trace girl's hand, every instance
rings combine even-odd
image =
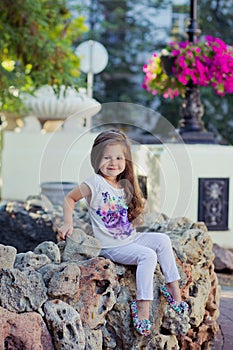
[[[72,235],[73,231],[73,225],[68,223],[64,223],[61,227],[61,228],[58,229],[58,237],[63,240],[67,239],[66,238],[66,237],[70,237]]]

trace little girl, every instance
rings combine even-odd
[[[95,140],[91,152],[91,161],[95,174],[68,193],[64,202],[64,224],[59,230],[59,235],[62,240],[71,235],[73,230],[72,216],[74,208],[76,202],[85,197],[87,203],[94,234],[101,243],[102,247],[101,255],[121,264],[137,265],[136,280],[137,300],[132,301],[130,305],[134,327],[142,335],[148,335],[152,324],[149,320],[149,312],[150,302],[153,298],[153,275],[158,261],[165,277],[166,285],[161,287],[161,291],[171,307],[177,312],[181,313],[188,308],[187,304],[181,301],[180,289],[178,284],[179,276],[170,240],[167,234],[151,232],[137,232],[136,226],[140,224],[145,202],[141,194],[134,172],[130,144],[125,134],[118,130],[110,130],[100,133]]]

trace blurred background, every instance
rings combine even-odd
[[[0,56],[1,63],[0,96],[2,122],[7,119],[7,129],[15,127],[15,120],[26,115],[25,107],[19,98],[19,93],[23,91],[30,91],[46,84],[58,86],[62,84],[72,86],[76,88],[85,87],[87,82],[87,75],[80,70],[80,58],[75,55],[76,48],[83,42],[91,39],[100,42],[106,49],[108,53],[108,63],[105,69],[94,76],[93,95],[100,103],[117,102],[115,101],[137,103],[157,111],[164,116],[176,127],[179,119],[180,98],[169,100],[159,96],[153,96],[142,89],[143,75],[142,68],[152,53],[158,51],[171,41],[181,41],[187,39],[187,28],[190,16],[190,1],[178,0],[133,0],[115,1],[87,0],[23,1],[17,0],[13,2],[5,0],[1,0],[0,23],[1,27],[0,40],[1,47]],[[201,30],[199,41],[206,35],[210,35],[221,38],[228,44],[232,44],[233,20],[232,1],[199,0],[197,4],[198,25]],[[216,134],[222,143],[233,144],[233,95],[228,95],[222,98],[217,97],[210,88],[201,87],[201,95],[205,110],[203,118],[206,128]]]

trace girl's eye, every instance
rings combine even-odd
[[[104,156],[103,159],[107,160],[111,160],[113,158],[109,156]],[[121,156],[116,157],[117,160],[121,160],[124,158]]]

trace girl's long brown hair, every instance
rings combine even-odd
[[[91,163],[94,170],[96,174],[101,174],[99,167],[103,154],[104,150],[107,145],[119,144],[123,146],[126,164],[125,169],[122,173],[117,176],[117,181],[120,182],[124,189],[126,196],[126,202],[128,206],[128,218],[130,222],[134,221],[137,222],[144,208],[144,200],[136,177],[134,171],[132,159],[131,146],[129,140],[125,134],[120,130],[115,129],[111,129],[100,133],[94,141],[91,152]]]

